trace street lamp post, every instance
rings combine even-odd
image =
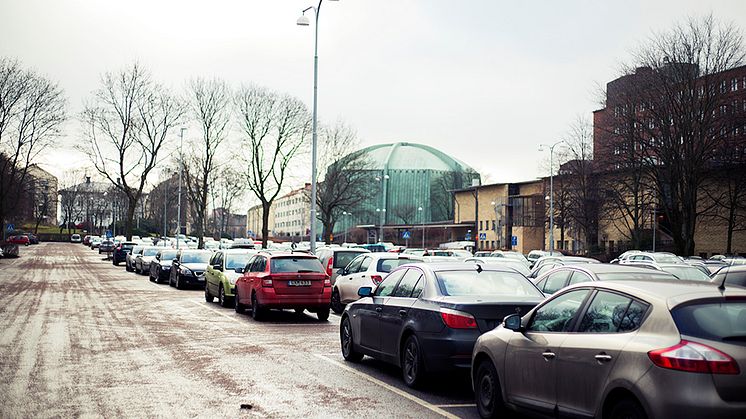
[[[349,226],[348,225],[348,216],[351,216],[352,214],[348,212],[344,211],[343,211],[344,221],[343,225],[344,231],[344,243],[347,243],[347,231]]]
[[[177,217],[176,248],[179,249],[179,236],[181,232],[181,196],[182,182],[183,160],[183,134],[186,128],[182,127],[180,129],[179,161],[179,166],[178,189],[178,196],[177,200],[178,204]]]
[[[381,176],[376,176],[375,179],[377,182],[381,182],[381,207],[375,211],[380,212],[380,226],[378,242],[383,242],[383,227],[387,218],[385,216],[387,203],[386,200],[387,194],[386,181],[390,178],[388,174],[384,174]]]
[[[422,231],[422,248],[425,249],[425,223],[424,210],[421,206],[417,208],[421,215]]]
[[[297,19],[297,25],[302,26],[309,26],[309,21],[305,14],[306,11],[313,10],[315,17],[314,59],[313,105],[312,128],[312,162],[311,185],[311,198],[310,221],[310,251],[314,254],[316,245],[316,210],[317,188],[317,181],[316,177],[317,169],[317,112],[318,108],[317,103],[318,79],[318,27],[320,8],[323,0],[319,0],[317,7],[312,6],[308,7],[302,11],[302,16]],[[338,0],[329,0],[333,2]]]
[[[548,147],[550,151],[550,217],[549,237],[550,245],[550,253],[554,251],[554,218],[553,203],[554,199],[553,190],[553,156],[554,148],[558,145],[564,142],[564,140],[560,140],[550,145],[540,144],[539,151],[543,151],[543,147]]]

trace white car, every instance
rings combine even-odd
[[[72,234],[70,237],[70,241],[73,243],[81,243],[82,241],[81,236],[78,234]]]
[[[346,267],[339,270],[336,281],[332,290],[331,307],[335,313],[342,313],[346,305],[359,299],[358,291],[360,287],[377,287],[391,271],[403,264],[421,262],[422,258],[410,255],[382,252],[374,252],[372,253],[363,253],[352,260]]]
[[[472,263],[476,263],[488,265],[490,264],[503,266],[511,268],[517,271],[526,277],[528,277],[531,273],[531,271],[522,261],[504,257],[486,257],[482,258],[474,257],[465,259],[464,262]]]

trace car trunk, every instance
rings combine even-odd
[[[746,338],[743,338],[739,341],[727,342],[703,342],[727,354],[734,359],[740,368],[739,374],[713,374],[712,376],[717,392],[722,399],[729,402],[746,402]]]
[[[462,296],[458,297],[442,297],[437,301],[442,307],[464,312],[468,313],[475,317],[480,332],[484,333],[491,330],[500,325],[505,316],[518,313],[522,316],[533,308],[542,300],[539,298],[524,298],[510,297],[500,298],[499,296],[467,297]]]
[[[281,295],[314,295],[323,293],[324,286],[324,282],[327,277],[325,273],[273,273],[271,276],[273,286],[276,294]]]

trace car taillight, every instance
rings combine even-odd
[[[377,287],[382,281],[382,276],[378,275],[371,275],[371,279]]]
[[[334,257],[330,258],[327,264],[326,271],[327,271],[327,275],[331,277],[333,274],[333,261]]]
[[[262,279],[262,287],[273,287],[273,282],[271,278],[272,277],[266,277]]]
[[[324,283],[324,287],[330,287],[332,286],[331,281],[329,277],[327,277],[326,279],[325,277]]]
[[[474,317],[467,313],[449,309],[441,309],[440,311],[442,319],[447,327],[455,329],[473,329],[477,327],[476,321]]]
[[[724,374],[739,374],[740,372],[737,362],[728,355],[712,347],[699,343],[681,340],[678,344],[670,347],[648,352],[648,356],[655,365],[663,368],[689,372],[701,373]]]

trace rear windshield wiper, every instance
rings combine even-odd
[[[311,270],[298,270],[297,273],[317,273],[317,271]]]
[[[732,336],[726,336],[721,339],[723,341],[742,341],[746,342],[746,335],[734,335]]]

